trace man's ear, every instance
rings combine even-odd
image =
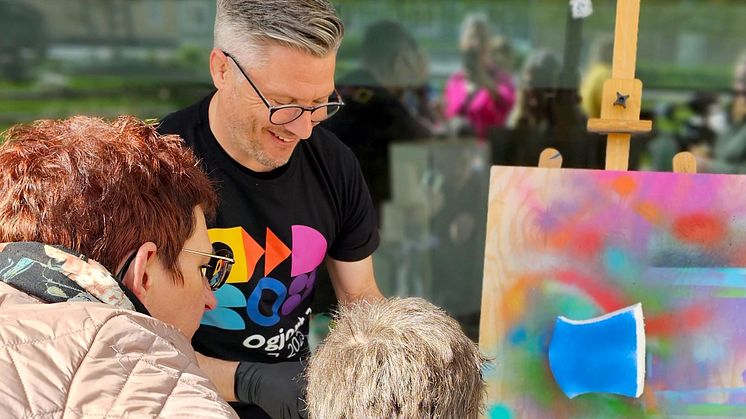
[[[149,274],[157,261],[157,246],[152,242],[146,242],[137,249],[137,253],[123,279],[125,286],[132,291],[139,300],[147,307],[146,301],[150,290],[153,284],[152,275]]]
[[[223,52],[218,49],[212,49],[210,56],[210,71],[214,86],[218,89],[220,89],[224,87],[229,76],[229,60],[227,56],[225,56]]]

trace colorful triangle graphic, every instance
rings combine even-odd
[[[264,275],[267,276],[281,263],[290,256],[291,250],[267,227],[266,234],[266,239],[265,246],[266,250],[265,261],[265,270]]]
[[[247,281],[252,277],[258,261],[265,252],[261,245],[254,240],[245,230],[241,229],[243,236],[243,245],[245,256],[245,260],[247,273],[246,280]]]

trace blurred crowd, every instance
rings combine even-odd
[[[542,149],[554,147],[564,155],[564,167],[603,169],[605,142],[601,136],[586,133],[587,119],[600,117],[602,85],[611,76],[614,38],[610,35],[598,36],[589,46],[584,62],[571,62],[539,47],[529,51],[517,51],[510,39],[495,32],[484,14],[471,14],[464,19],[458,44],[461,67],[450,75],[442,86],[434,87],[427,53],[403,25],[394,21],[379,21],[367,26],[362,42],[360,68],[341,76],[337,84],[347,107],[325,124],[357,154],[377,205],[389,197],[389,145],[395,142],[429,139],[475,138],[490,145],[492,164],[536,166]],[[632,138],[629,169],[671,171],[673,155],[687,150],[697,155],[700,171],[727,173],[746,173],[746,131],[744,127],[746,78],[746,54],[737,60],[733,91],[715,92],[692,92],[685,97],[647,108],[644,99],[641,119],[654,119],[654,132]]]

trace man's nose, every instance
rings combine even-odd
[[[309,138],[311,136],[312,130],[315,124],[311,121],[311,112],[305,111],[299,118],[289,123],[284,125],[284,128],[293,133],[297,137],[302,140]]]

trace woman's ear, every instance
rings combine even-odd
[[[138,299],[147,307],[146,302],[153,283],[152,278],[149,274],[157,260],[157,246],[152,242],[146,242],[137,249],[135,257],[131,263],[123,279],[124,285],[133,292]]]

